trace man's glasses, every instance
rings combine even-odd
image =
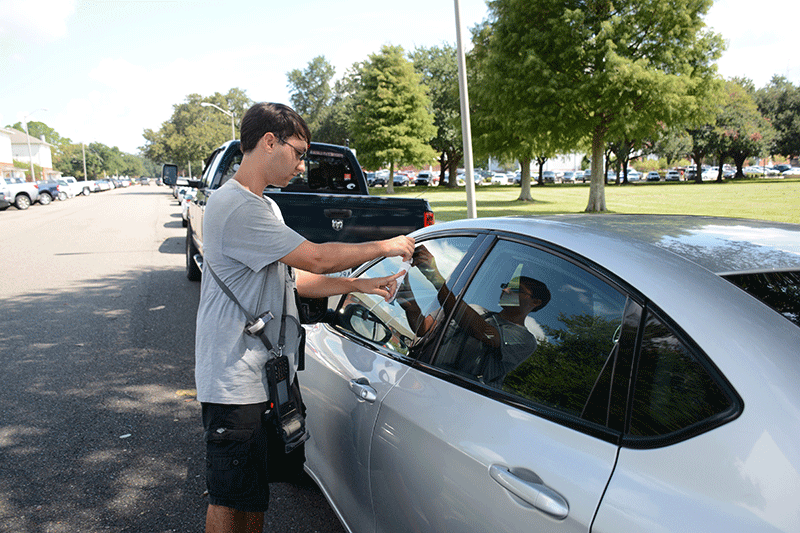
[[[283,144],[289,145],[295,152],[297,156],[298,160],[303,160],[305,157],[307,153],[307,148],[305,151],[301,151],[291,144],[284,140],[280,138],[276,139]]]

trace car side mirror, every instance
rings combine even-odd
[[[177,182],[178,174],[178,169],[177,165],[171,164],[164,164],[162,168],[162,179],[163,183],[170,186],[174,186]]]
[[[383,322],[372,312],[362,305],[358,304],[350,304],[344,310],[339,319],[339,324],[346,329],[355,333],[364,338],[380,344],[385,344],[392,336],[392,332],[388,326]]]

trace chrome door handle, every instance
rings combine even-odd
[[[558,519],[565,519],[569,512],[569,506],[565,499],[555,491],[544,485],[523,480],[513,474],[505,467],[497,465],[492,465],[489,470],[490,476],[504,488],[516,496],[543,512]]]
[[[377,391],[369,385],[367,378],[361,377],[361,378],[350,380],[350,388],[353,393],[361,399],[369,403],[375,402],[377,398]]]

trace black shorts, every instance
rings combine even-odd
[[[267,512],[269,500],[269,488],[267,472],[267,437],[263,414],[268,409],[266,403],[243,405],[233,405],[202,403],[202,414],[205,431],[206,451],[206,480],[210,504],[228,507],[245,512]]]

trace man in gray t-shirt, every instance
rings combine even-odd
[[[207,450],[207,481],[209,496],[206,531],[261,531],[269,500],[265,435],[261,417],[266,408],[268,397],[264,366],[270,356],[261,340],[244,334],[245,315],[206,271],[209,265],[253,316],[270,310],[275,318],[267,322],[266,335],[276,346],[283,312],[295,320],[286,320],[286,344],[282,351],[294,363],[289,370],[293,377],[296,369],[299,334],[294,289],[303,297],[324,297],[356,291],[388,297],[394,294],[399,274],[378,279],[329,277],[322,274],[344,271],[378,257],[400,256],[407,261],[414,251],[414,239],[405,236],[360,244],[338,243],[313,244],[285,225],[277,204],[261,195],[266,186],[283,187],[304,168],[304,157],[311,135],[303,119],[290,108],[281,104],[259,103],[250,108],[241,121],[242,162],[234,177],[210,196],[205,209],[203,229],[204,272],[197,318],[195,375],[199,400],[202,404]]]

